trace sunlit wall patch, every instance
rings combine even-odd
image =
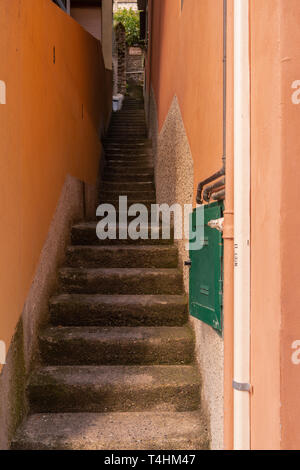
[[[0,80],[0,104],[6,104],[6,83],[4,81]]]
[[[0,365],[5,365],[6,363],[6,346],[5,342],[0,340]]]

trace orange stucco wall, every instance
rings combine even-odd
[[[152,0],[150,7],[152,19],[151,62],[151,82],[155,95],[158,113],[159,128],[162,128],[173,98],[176,93],[178,99],[194,161],[195,193],[199,182],[221,168],[222,164],[223,94],[223,0],[185,0],[181,13],[181,0]]]
[[[95,183],[101,151],[99,135],[109,117],[111,98],[109,76],[104,67],[100,43],[87,33],[72,19],[49,0],[1,0],[0,5],[0,80],[5,81],[7,90],[6,105],[0,105],[0,123],[1,161],[0,180],[1,207],[0,256],[1,261],[0,280],[0,340],[5,341],[8,348],[23,307],[60,193],[67,173],[89,183]],[[53,61],[55,47],[55,65]]]

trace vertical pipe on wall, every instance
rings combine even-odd
[[[235,0],[234,5],[234,206],[235,210],[234,227],[234,245],[235,249],[234,270],[234,398],[234,449],[239,450],[250,450],[250,317],[250,75],[249,52],[249,0]]]
[[[223,153],[224,167],[226,167],[226,161],[227,139],[227,130],[226,126],[227,110],[227,0],[223,0]]]
[[[233,336],[234,320],[233,316],[234,292],[233,286],[234,270],[234,234],[233,230],[234,216],[234,208],[233,145],[233,124],[234,120],[233,105],[233,22],[234,0],[227,0],[227,50],[226,54],[227,58],[227,98],[226,131],[227,135],[226,144],[226,195],[224,215],[224,229],[223,233],[224,245],[224,446],[225,450],[233,450],[233,394],[232,381],[234,374],[233,348],[234,342]]]

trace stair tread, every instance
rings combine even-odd
[[[99,268],[75,267],[64,267],[60,269],[60,274],[70,274],[68,275],[77,274],[98,275],[103,275],[103,277],[112,275],[113,276],[117,276],[121,278],[127,276],[139,278],[141,276],[146,275],[150,275],[156,277],[163,275],[168,276],[176,275],[176,276],[180,274],[180,271],[178,269],[170,268],[111,268],[107,267],[103,268]]]
[[[12,444],[12,449],[43,450],[156,450],[195,450],[207,447],[207,432],[201,414],[197,412],[148,412],[126,413],[81,413],[37,414],[30,416],[20,428]]]
[[[87,326],[81,327],[49,327],[40,334],[41,338],[48,341],[53,342],[64,340],[74,340],[82,338],[88,340],[103,341],[107,342],[111,340],[128,341],[128,340],[133,341],[150,340],[151,341],[177,339],[193,339],[192,331],[189,325],[178,327],[171,327],[167,326],[163,327],[94,327]]]
[[[77,230],[81,230],[79,231],[85,230],[94,231],[96,235],[96,228],[98,223],[97,221],[93,221],[91,222],[84,222],[73,225],[72,229]],[[116,227],[119,227],[120,225],[119,223],[115,223]],[[174,225],[173,223],[172,225]]]
[[[51,305],[66,303],[79,304],[86,304],[91,306],[100,305],[104,306],[107,305],[112,305],[121,306],[125,305],[149,307],[150,308],[156,305],[172,305],[176,304],[185,305],[187,300],[185,295],[109,295],[87,294],[61,294],[52,297],[50,301]]]
[[[107,243],[99,243],[90,245],[91,241],[87,241],[88,245],[83,245],[81,236],[79,235],[78,240],[74,240],[75,244],[67,248],[66,259],[66,265],[70,267],[108,267],[115,268],[119,267],[136,268],[174,268],[178,267],[178,250],[174,245],[159,243],[151,243],[145,244],[144,241],[139,244],[128,244],[128,241],[123,244],[117,240],[112,246],[111,242]],[[76,245],[77,241],[82,245]]]
[[[148,327],[144,326],[122,327],[117,326],[109,327],[93,327],[89,326],[73,327],[49,327],[39,335],[39,341],[42,359],[45,365],[118,365],[191,364],[194,359],[194,339],[193,332],[189,325],[175,326]]]
[[[147,295],[154,294],[166,294],[183,293],[183,284],[182,275],[179,269],[169,268],[132,268],[134,267],[117,268],[103,267],[99,268],[77,266],[79,267],[65,267],[59,270],[59,288],[60,292],[70,293],[113,294],[127,294],[131,295],[138,294],[143,294]]]
[[[103,386],[116,386],[121,389],[125,387],[148,388],[159,385],[180,385],[188,383],[194,383],[198,384],[200,381],[198,372],[196,367],[192,365],[178,365],[116,366],[109,365],[105,366],[49,366],[41,368],[33,373],[30,382],[31,386],[41,386],[46,387],[50,384],[60,383],[73,386],[82,386],[89,385],[98,387]]]
[[[106,251],[113,252],[123,251],[136,252],[160,252],[162,253],[166,251],[169,253],[176,254],[177,252],[177,247],[173,246],[155,245],[135,245],[137,246],[131,245],[112,245],[108,244],[103,246],[91,245],[73,245],[68,247],[67,251],[80,251],[84,252],[87,250],[92,250],[96,252]]]
[[[30,409],[34,412],[73,412],[144,411],[150,410],[173,411],[191,411],[199,408],[200,399],[200,381],[196,367],[191,365],[175,365],[121,366],[117,365],[87,366],[63,366],[59,365],[43,367],[33,372],[28,386]]]
[[[82,326],[87,325],[110,326],[182,326],[187,322],[187,299],[185,295],[96,295],[65,294],[51,297],[50,304],[51,320],[53,324],[69,326],[73,325]]]

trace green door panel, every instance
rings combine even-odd
[[[201,234],[201,230],[204,234],[203,247],[199,250],[192,250],[192,240],[190,243],[190,258],[191,262],[190,275],[190,314],[198,319],[211,326],[219,332],[222,332],[223,283],[223,240],[222,235],[217,229],[212,229],[207,225],[209,221],[223,217],[223,202],[217,202],[204,207],[204,222],[203,217],[199,217],[200,224],[197,228],[197,211],[203,211],[203,207],[195,209],[191,215],[190,220],[190,230]],[[203,230],[203,222],[204,224],[204,233]]]

